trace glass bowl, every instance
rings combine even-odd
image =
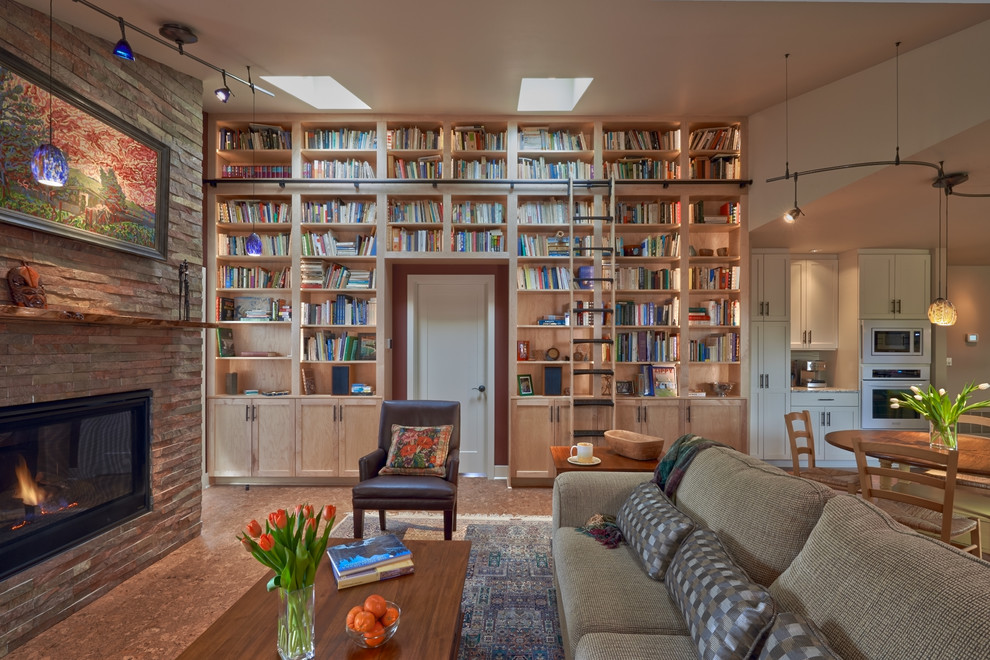
[[[401,619],[401,608],[395,603],[391,601],[386,601],[386,605],[390,608],[394,607],[398,611],[398,616],[392,624],[384,627],[384,631],[380,634],[372,637],[368,637],[373,633],[363,633],[352,630],[345,624],[345,631],[348,637],[358,646],[364,648],[378,648],[387,642],[393,637],[399,626]]]

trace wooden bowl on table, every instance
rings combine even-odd
[[[636,460],[655,460],[661,456],[664,446],[664,440],[658,437],[641,434],[625,430],[609,430],[604,433],[607,445],[618,454]]]

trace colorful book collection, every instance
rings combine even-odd
[[[688,269],[689,279],[689,288],[693,290],[739,290],[741,273],[739,266],[718,266],[716,267],[692,267]]]
[[[716,151],[740,149],[740,131],[738,126],[724,126],[699,129],[690,132],[689,145],[689,150],[707,150]]]
[[[631,301],[616,301],[616,325],[621,326],[675,326],[679,324],[679,299],[673,298],[663,302],[647,302],[639,303]]]
[[[351,236],[348,240],[340,240],[331,230],[324,234],[312,232],[303,232],[301,239],[302,256],[330,257],[341,256],[376,256],[376,239],[374,229],[370,234],[364,235]]]
[[[675,362],[679,360],[679,334],[664,330],[644,330],[640,331],[618,332],[616,336],[615,348],[616,352],[616,361],[625,363],[634,362]]]
[[[658,150],[671,151],[680,149],[680,131],[675,129],[666,131],[654,130],[640,130],[631,129],[619,131],[605,131],[603,135],[604,141],[604,149],[609,150]]]
[[[484,126],[455,126],[452,130],[452,149],[463,151],[500,151],[506,149],[506,135],[505,131],[493,132],[487,132]]]
[[[255,200],[227,200],[217,202],[217,223],[243,224],[282,223],[291,223],[291,209],[289,203]]]
[[[688,320],[690,325],[703,325],[740,326],[741,320],[741,306],[739,300],[719,299],[705,301],[699,306],[692,306],[689,310]]]
[[[572,279],[570,271],[566,267],[532,266],[517,266],[517,288],[521,290],[569,290],[572,285]]]
[[[339,589],[396,577],[414,572],[412,553],[395,534],[385,534],[379,536],[355,541],[345,544],[328,547],[326,551],[331,569]]]
[[[592,301],[577,300],[571,312],[571,317],[575,326],[595,326],[600,324],[606,326],[611,323],[610,315],[611,311],[602,312],[592,311],[598,309],[609,309],[609,304],[605,303],[602,307],[597,307]]]
[[[645,157],[625,158],[605,163],[605,178],[640,180],[665,180],[676,179],[680,177],[680,167],[677,161],[657,160]]]
[[[452,235],[451,249],[455,252],[482,253],[504,252],[504,233],[500,230],[487,230],[485,231],[455,231]]]
[[[665,268],[653,270],[643,267],[621,267],[616,269],[616,290],[676,290],[680,288],[680,268]]]
[[[286,179],[292,177],[291,165],[234,165],[226,164],[221,169],[221,178],[254,179]]]
[[[302,206],[302,223],[364,224],[375,224],[377,217],[377,203],[373,201],[358,200],[354,201],[348,201],[339,198],[325,201],[305,201]]]
[[[259,296],[248,296],[228,297],[218,296],[216,303],[216,320],[221,322],[242,321],[286,321],[291,320],[291,304],[287,299]]]
[[[651,257],[680,257],[679,249],[680,237],[678,233],[663,233],[644,237],[636,245],[627,246],[625,237],[620,236],[616,238],[615,247],[618,254],[628,256]]]
[[[681,207],[679,201],[661,201],[657,202],[641,202],[637,203],[621,202],[616,203],[615,220],[616,224],[656,224],[679,225],[681,221]]]
[[[517,239],[519,256],[534,257],[569,257],[570,236],[561,234],[560,235],[530,234],[520,234]],[[576,255],[580,247],[590,247],[593,237],[589,236],[575,236],[572,245]]]
[[[404,227],[392,227],[389,229],[390,235],[390,250],[394,252],[439,252],[442,248],[442,229],[408,229]]]
[[[387,159],[387,171],[390,177],[397,179],[438,179],[443,177],[443,168],[442,155],[426,156],[413,160],[398,158],[390,154]]]
[[[694,156],[689,159],[689,173],[691,179],[737,179],[740,175],[740,160],[738,156],[730,155],[721,155],[717,156]]]
[[[551,130],[547,127],[519,127],[519,149],[523,151],[544,150],[569,151],[581,151],[590,149],[588,141],[583,132],[572,132],[568,130]]]
[[[496,159],[490,160],[484,157],[478,160],[471,160],[455,159],[453,165],[453,175],[455,179],[502,179],[506,178],[507,170],[505,159]]]
[[[263,267],[246,267],[227,265],[223,265],[218,268],[217,275],[218,288],[285,288],[289,286],[290,278],[290,269],[270,270]]]
[[[301,266],[301,277],[300,288],[305,289],[374,289],[376,284],[376,270],[352,268],[335,262],[326,268],[322,262],[312,261],[302,261]]]
[[[702,339],[690,339],[689,344],[689,361],[694,362],[722,362],[735,363],[739,362],[740,348],[740,334],[735,332],[709,335]]]
[[[347,128],[337,129],[313,129],[304,131],[304,142],[307,149],[344,149],[373,150],[377,148],[377,131],[373,129],[369,130],[363,130]]]
[[[343,294],[339,294],[334,298],[319,303],[307,302],[301,302],[301,319],[304,324],[313,326],[328,325],[377,325],[377,298],[363,299]]]
[[[443,223],[443,208],[441,202],[429,199],[424,200],[404,201],[393,200],[389,201],[387,220],[390,223]]]
[[[585,180],[594,178],[594,168],[592,164],[584,161],[547,161],[544,157],[534,158],[520,157],[518,161],[518,177],[524,179],[578,179]]]
[[[695,224],[739,224],[741,219],[740,212],[741,208],[739,202],[730,202],[718,203],[718,208],[717,213],[706,212],[706,203],[702,200],[691,203],[691,222]],[[710,203],[707,208],[710,210],[712,206]]]
[[[567,200],[549,200],[536,202],[523,202],[518,206],[517,224],[544,225],[557,225],[570,223],[571,219],[569,206]],[[575,202],[575,214],[583,216],[592,216],[592,203],[586,200]]]
[[[259,234],[262,246],[261,256],[289,256],[290,234]],[[218,235],[217,240],[217,246],[218,256],[248,256],[246,245],[248,236],[242,235]]]
[[[375,359],[362,356],[362,336],[367,336],[368,341],[374,344],[374,335],[370,333],[363,335],[348,333],[340,334],[318,330],[311,335],[307,335],[304,339],[303,354],[306,361],[320,362],[343,361],[357,361]],[[366,350],[363,355],[369,355]]]
[[[499,202],[483,202],[463,201],[454,204],[452,210],[452,223],[457,224],[505,224],[505,206]]]
[[[390,129],[387,132],[386,148],[390,150],[395,149],[401,149],[420,150],[424,149],[437,150],[442,149],[442,134],[439,129],[429,128],[425,129],[415,126]]]
[[[347,179],[376,178],[374,168],[369,162],[356,159],[348,159],[344,160],[316,160],[303,162],[303,178],[318,179]]]
[[[281,126],[251,123],[247,129],[220,128],[218,132],[218,148],[224,150],[234,150],[238,149],[253,150],[288,150],[292,148],[291,129],[287,129]]]

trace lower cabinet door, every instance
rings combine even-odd
[[[744,453],[748,453],[746,430],[746,402],[741,399],[704,400],[694,399],[685,402],[689,409],[687,426],[691,433],[724,443]]]
[[[558,442],[571,442],[558,439],[559,417],[565,417],[569,426],[569,411],[557,399],[537,398],[519,398],[512,401],[511,428],[510,467],[511,477],[523,479],[539,478],[544,479],[552,479],[555,475],[555,470],[550,452],[550,446]]]
[[[338,405],[336,400],[318,399],[298,399],[296,412],[299,429],[296,451],[296,475],[311,477],[338,477],[338,466],[339,442],[336,419],[338,414]]]
[[[240,399],[211,399],[209,405],[209,433],[210,449],[208,455],[209,460],[207,468],[210,475],[216,477],[250,477],[252,470],[252,447],[253,427],[250,404]]]
[[[381,397],[350,397],[337,400],[339,409],[337,426],[339,434],[339,476],[359,478],[359,459],[377,448],[382,401]]]
[[[291,399],[265,398],[255,400],[250,404],[254,407],[255,427],[255,456],[254,475],[265,477],[294,477],[295,467],[296,433],[295,416],[295,402]]]

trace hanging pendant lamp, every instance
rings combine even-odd
[[[937,297],[929,306],[927,316],[933,324],[941,326],[953,326],[957,320],[957,313],[955,307],[947,298],[947,263],[948,241],[948,198],[951,190],[946,184],[945,189],[945,223],[946,255],[942,256],[942,224],[941,191],[939,201],[939,238],[937,259],[938,277],[938,286]],[[945,298],[942,294],[943,266],[945,273]],[[941,177],[933,184],[938,188]]]
[[[54,187],[61,187],[65,185],[68,179],[69,169],[67,160],[64,154],[53,142],[53,111],[52,107],[53,87],[52,76],[53,48],[53,0],[50,0],[49,57],[49,128],[48,142],[37,147],[32,156],[30,165],[33,177],[39,184]]]

